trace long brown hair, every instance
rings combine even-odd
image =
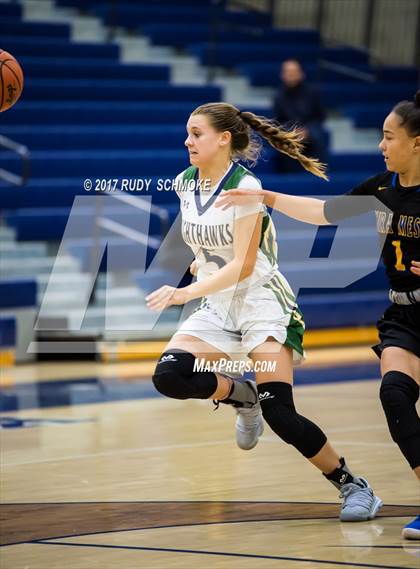
[[[241,111],[229,103],[209,103],[200,106],[193,111],[191,115],[206,115],[213,128],[219,132],[229,131],[231,135],[232,159],[249,161],[252,165],[256,163],[261,153],[262,145],[260,140],[254,135],[253,131],[269,142],[270,145],[280,152],[294,159],[298,160],[304,169],[319,177],[328,180],[326,173],[326,165],[313,158],[308,157],[304,153],[303,135],[300,129],[296,128],[290,131],[284,130],[274,121],[262,116],[258,116],[251,112]]]

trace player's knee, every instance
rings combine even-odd
[[[165,352],[162,354],[156,366],[152,379],[155,388],[162,394],[168,397],[179,399],[187,399],[191,397],[191,383],[190,379],[193,374],[193,367],[195,358],[191,353],[175,350]]]
[[[173,351],[164,352],[156,366],[152,379],[155,388],[162,394],[168,397],[183,400],[191,398],[206,399],[210,397],[216,390],[217,386],[217,379],[214,373],[195,373],[194,369],[195,355],[181,350],[171,350]]]
[[[387,420],[390,432],[393,439],[397,443],[414,436],[420,436],[420,420],[416,410],[415,405],[419,397],[419,386],[411,377],[402,372],[396,371],[390,371],[385,374],[382,380],[380,391],[380,398]]]
[[[327,439],[323,432],[313,423],[304,417],[298,414],[294,406],[292,386],[284,382],[271,382],[258,385],[259,397],[263,416],[266,421],[274,432],[285,442],[292,445],[307,458],[311,458],[317,454],[324,445]]]

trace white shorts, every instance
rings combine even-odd
[[[285,296],[285,289],[281,285],[280,279],[276,276],[265,285],[249,290],[245,293],[227,297],[214,295],[204,298],[199,308],[181,324],[175,335],[184,334],[196,337],[215,347],[219,351],[228,355],[232,360],[245,359],[258,346],[264,343],[268,337],[274,337],[280,344],[290,346],[293,350],[294,362],[299,364],[304,358],[303,343],[304,323],[302,314],[290,296]]]

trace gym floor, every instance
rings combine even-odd
[[[369,378],[377,363],[365,347],[325,351],[311,352],[300,376],[318,378],[321,383],[297,385],[295,398],[299,411],[319,423],[355,473],[367,478],[385,504],[376,520],[364,523],[342,523],[338,521],[339,499],[336,490],[307,462],[274,435],[267,426],[256,448],[246,453],[234,445],[234,410],[223,406],[215,413],[211,401],[175,401],[156,396],[150,378],[153,368],[152,362],[107,364],[91,363],[38,363],[3,370],[1,384],[1,450],[2,546],[0,556],[1,569],[20,569],[163,568],[274,568],[368,567],[381,568],[419,568],[420,545],[400,539],[401,528],[418,513],[418,485],[388,433],[378,397],[379,379],[361,379],[364,369]],[[323,382],[323,377],[348,376],[353,365],[356,381]]]

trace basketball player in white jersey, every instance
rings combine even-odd
[[[159,393],[178,399],[211,399],[234,406],[237,412],[236,436],[239,447],[248,451],[255,446],[263,430],[263,418],[280,438],[292,445],[324,474],[339,490],[344,499],[340,517],[341,521],[362,521],[374,518],[382,503],[375,495],[365,479],[354,476],[318,426],[296,412],[293,399],[293,364],[303,358],[304,321],[290,286],[278,270],[275,232],[270,217],[260,204],[236,206],[225,211],[215,208],[214,204],[219,194],[235,187],[260,188],[260,184],[250,171],[238,164],[238,160],[256,161],[260,146],[252,131],[256,131],[276,149],[298,159],[304,168],[316,175],[325,177],[323,165],[303,154],[299,131],[286,132],[263,118],[248,112],[241,112],[230,104],[213,103],[199,106],[188,119],[186,144],[192,166],[177,176],[178,192],[181,203],[183,239],[192,249],[196,258],[197,281],[184,288],[164,286],[146,297],[151,310],[161,310],[171,305],[182,304],[201,297],[201,305],[180,327],[168,344],[157,365],[152,379]],[[240,360],[248,356],[255,366],[256,386],[250,381],[242,382],[217,371],[197,371],[196,360],[204,360],[213,364],[221,360]],[[268,371],[259,371],[267,360],[273,364]]]

